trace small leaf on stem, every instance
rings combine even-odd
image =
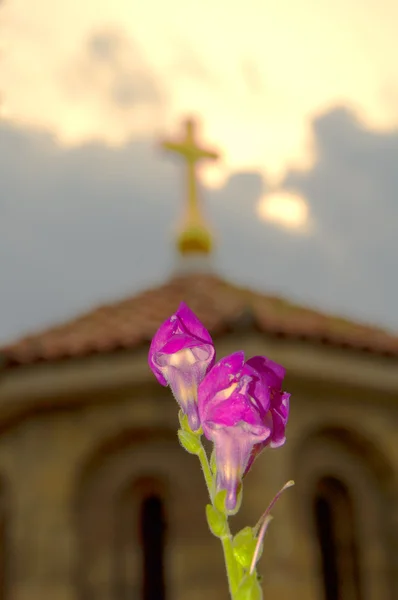
[[[209,503],[206,507],[206,515],[209,528],[212,533],[217,537],[221,537],[227,533],[227,521],[226,516],[211,505]]]
[[[255,571],[253,574],[246,575],[242,580],[240,585],[235,596],[235,600],[262,600],[263,596],[261,588]]]
[[[178,436],[180,443],[186,451],[187,450],[190,454],[198,455],[202,449],[202,445],[200,440],[197,436],[190,432],[179,429],[178,432]]]
[[[220,490],[216,495],[214,499],[214,505],[217,509],[219,511],[223,514],[226,514],[226,506],[225,506],[227,494],[227,490]]]
[[[233,541],[233,549],[234,555],[237,561],[246,569],[250,567],[251,563],[256,547],[257,541],[254,536],[253,529],[247,526],[235,535]]]

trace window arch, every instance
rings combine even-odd
[[[324,600],[362,600],[361,590],[358,547],[354,509],[348,488],[341,480],[331,476],[325,476],[318,480],[314,493],[313,502],[313,508],[316,533],[319,547],[320,565],[322,575]]]
[[[298,443],[293,454],[293,469],[296,486],[297,502],[294,510],[298,512],[300,548],[299,560],[302,574],[318,588],[318,597],[323,599],[354,600],[368,598],[385,598],[391,600],[396,597],[393,556],[395,532],[393,518],[395,497],[391,487],[394,480],[394,472],[391,464],[381,448],[373,439],[369,439],[360,431],[346,427],[329,424],[309,427]]]
[[[161,496],[157,493],[153,493],[142,498],[140,516],[140,533],[142,552],[142,600],[165,600],[166,595],[165,590],[164,563],[165,537],[165,527],[164,502]]]
[[[165,600],[166,596],[165,574],[166,526],[166,500],[164,486],[160,479],[144,477],[134,480],[116,497],[114,505],[115,521],[114,583],[116,600],[130,600],[134,598],[142,600]]]
[[[83,466],[77,490],[75,509],[78,536],[79,558],[76,564],[76,584],[80,600],[95,600],[99,597],[103,600],[164,600],[166,592],[173,583],[168,569],[163,564],[168,561],[167,549],[168,525],[173,524],[175,511],[169,516],[170,479],[175,476],[173,453],[180,452],[173,435],[162,431],[151,436],[133,432],[104,442]]]

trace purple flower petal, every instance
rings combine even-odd
[[[240,351],[223,358],[214,365],[200,384],[200,389],[198,393],[201,399],[200,407],[201,415],[201,419],[205,419],[211,403],[218,403],[215,399],[216,394],[222,391],[230,388],[233,384],[237,382],[241,371],[244,365],[244,353]]]
[[[264,379],[269,386],[277,389],[281,389],[285,374],[286,371],[284,367],[273,361],[265,356],[256,356],[251,358],[247,362],[247,364],[253,367],[259,373],[264,377]]]
[[[270,447],[276,448],[284,444],[286,439],[285,432],[289,414],[290,394],[286,392],[276,392],[273,397],[271,412],[273,424],[273,430],[270,445]]]
[[[239,428],[231,427],[214,427],[212,430],[211,438],[214,443],[217,468],[216,487],[217,492],[221,490],[227,490],[226,507],[229,511],[233,511],[236,505],[238,491],[246,465],[249,459],[252,446],[259,437],[261,437],[261,433],[244,426]]]
[[[180,321],[187,333],[201,341],[208,344],[213,344],[211,336],[207,330],[198,318],[188,306],[182,301],[176,313],[176,316]]]
[[[242,478],[249,470],[256,458],[266,446],[277,447],[285,442],[285,430],[289,412],[289,395],[281,390],[285,371],[283,367],[266,357],[256,356],[244,363],[244,352],[237,352],[220,360],[204,378],[198,389],[198,408],[201,423],[205,436],[215,443],[217,471],[217,487],[228,491],[228,507],[232,510],[236,503],[236,497]]]
[[[162,324],[153,339],[150,348],[148,358],[149,365],[159,382],[165,386],[169,384],[176,399],[187,416],[192,429],[197,430],[200,426],[197,405],[197,387],[209,369],[213,366],[215,359],[215,352],[213,343],[210,335],[194,314],[185,304],[181,303],[178,311]]]
[[[250,470],[255,460],[259,455],[270,443],[270,437],[269,435],[266,439],[259,443],[253,445],[252,450],[251,448],[250,456],[245,468],[242,478],[246,476],[246,475]],[[270,426],[270,430],[271,432],[271,428]]]
[[[170,338],[176,334],[179,322],[172,316],[162,324],[154,336],[151,343],[148,356],[149,365],[157,379],[162,385],[167,386],[167,381],[161,371],[159,370],[156,359],[158,353],[170,339]]]

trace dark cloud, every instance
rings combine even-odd
[[[395,307],[398,301],[398,285],[394,275],[398,258],[398,131],[378,131],[365,127],[353,113],[344,108],[337,108],[315,120],[313,125],[316,159],[314,166],[308,171],[289,171],[284,182],[284,187],[301,192],[308,200],[320,235],[329,246],[334,257],[333,263],[336,269],[334,279],[334,294],[339,298],[356,296],[358,314],[365,318],[368,313],[381,321],[388,315],[393,326],[398,328],[398,314]],[[338,306],[342,306],[343,301],[339,300]]]
[[[118,149],[97,143],[68,149],[60,146],[50,135],[4,122],[0,126],[0,179],[2,183],[0,206],[0,263],[1,283],[0,340],[67,318],[100,303],[117,299],[164,279],[172,272],[175,262],[172,234],[183,204],[185,179],[182,167],[160,151],[156,140],[133,141]],[[258,172],[234,173],[220,190],[202,189],[203,203],[218,235],[215,265],[220,274],[269,293],[278,293],[323,309],[398,328],[396,265],[398,255],[397,162],[398,133],[369,131],[347,111],[336,109],[314,121],[314,136],[319,156],[309,171],[288,171],[283,185],[288,189],[299,191],[308,198],[314,223],[313,231],[306,234],[284,230],[272,224],[259,221],[255,214],[256,203],[269,186]]]
[[[110,29],[95,32],[88,40],[84,54],[78,58],[68,70],[66,78],[66,84],[72,96],[79,98],[83,95],[96,96],[100,102],[104,101],[114,107],[123,111],[140,107],[159,107],[165,104],[165,94],[141,50],[136,42],[119,30]]]
[[[40,132],[26,132],[3,123],[0,128],[0,174],[3,200],[0,205],[0,251],[1,293],[0,338],[65,317],[102,299],[113,298],[150,283],[153,277],[158,278],[171,267],[171,255],[164,252],[178,206],[174,197],[178,188],[178,171],[167,161],[160,160],[151,141],[131,143],[119,150],[92,144],[69,150],[62,149],[48,136]]]

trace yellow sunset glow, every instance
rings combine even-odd
[[[295,194],[285,193],[276,193],[265,196],[261,199],[257,207],[258,216],[265,221],[269,221],[290,229],[304,229],[308,226],[309,220],[309,212],[307,203],[302,197]]]
[[[132,3],[128,0],[86,0],[83,4],[77,0],[61,3],[50,0],[35,0],[35,9],[27,15],[25,0],[6,1],[0,10],[1,35],[1,94],[7,116],[23,124],[50,129],[63,144],[74,144],[93,138],[117,145],[137,136],[159,137],[164,131],[173,131],[184,116],[193,112],[202,118],[205,137],[224,153],[224,171],[208,170],[205,176],[210,185],[217,186],[228,170],[259,169],[270,180],[280,177],[288,164],[305,167],[311,158],[310,121],[313,116],[339,103],[357,108],[367,122],[377,127],[397,124],[396,100],[398,93],[398,77],[395,63],[397,4],[395,0],[386,0],[381,11],[379,2],[371,0],[364,7],[360,0],[330,2],[306,0],[296,4],[288,0],[270,3],[259,0],[233,3],[217,0],[195,3],[182,0],[148,0],[144,3]],[[97,34],[117,40],[116,56],[92,55],[92,40]],[[115,102],[112,95],[120,82],[120,75],[132,102]]]

